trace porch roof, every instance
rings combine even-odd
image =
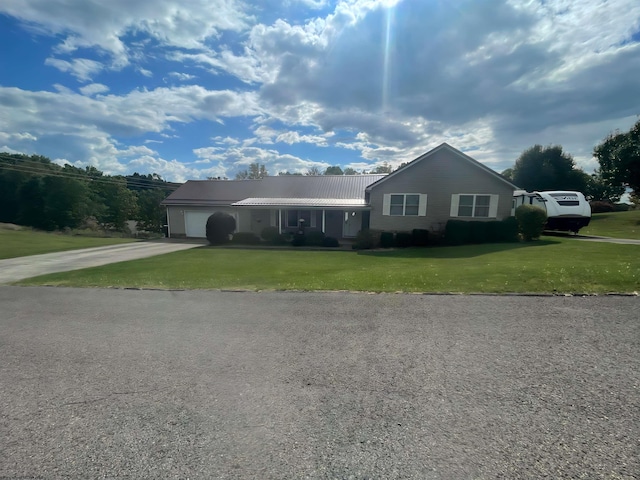
[[[254,197],[256,198],[247,198],[232,204],[232,206],[245,207],[281,207],[285,208],[292,207],[317,208],[361,208],[368,207],[364,199],[357,198],[353,199],[337,198],[264,198]]]

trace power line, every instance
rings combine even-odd
[[[52,162],[47,163],[27,158],[17,158],[0,154],[0,159],[9,160],[16,163],[8,164],[15,167],[28,168],[42,167],[45,168],[52,168],[55,170],[38,170],[37,173],[47,174],[52,171],[56,173],[64,174],[69,177],[73,177],[86,180],[105,179],[113,179],[117,182],[118,177],[126,180],[128,184],[140,187],[145,187],[156,182],[154,189],[158,187],[157,182],[162,182],[168,186],[158,188],[177,188],[182,184],[174,182],[169,182],[162,180],[149,179],[142,177],[138,178],[131,176],[111,176],[109,175],[96,177],[92,176],[86,171],[72,165],[68,165],[70,169],[78,170],[79,172],[67,170],[63,167]],[[0,166],[7,165],[0,162]],[[29,165],[19,165],[25,163]]]
[[[13,165],[0,163],[0,170],[11,171],[33,175],[39,175],[70,179],[71,180],[93,182],[111,185],[117,185],[127,187],[131,187],[143,189],[150,189],[172,191],[179,187],[177,184],[167,184],[167,186],[149,184],[140,182],[136,180],[130,180],[122,176],[122,180],[111,177],[96,177],[68,172],[40,169],[28,166]]]

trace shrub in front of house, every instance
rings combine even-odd
[[[375,240],[375,236],[371,230],[367,229],[363,229],[358,232],[356,239],[353,245],[353,249],[369,249],[374,248],[376,244]]]
[[[238,232],[233,234],[232,238],[231,243],[235,244],[244,245],[257,245],[261,243],[260,238],[252,232]]]
[[[545,210],[537,206],[524,204],[518,207],[515,212],[515,216],[518,222],[519,231],[525,241],[529,241],[538,239],[542,233],[547,220],[547,215]]]
[[[236,222],[234,217],[224,212],[215,212],[207,219],[206,228],[206,237],[211,245],[218,245],[228,243],[230,236],[236,228]]]
[[[518,221],[514,216],[510,216],[510,217],[498,222],[498,228],[497,241],[502,242],[516,242],[519,240],[518,236],[519,230]]]
[[[429,245],[429,234],[428,230],[424,229],[413,229],[411,234],[412,236],[412,246],[423,247]]]
[[[291,245],[295,247],[296,246],[305,246],[306,244],[306,237],[304,233],[295,233],[291,241]]]
[[[320,231],[310,231],[306,233],[306,245],[309,246],[322,246],[322,243],[325,237],[324,233]]]
[[[469,223],[469,234],[470,242],[476,244],[488,243],[490,241],[488,222],[482,221],[473,221]]]
[[[340,246],[340,245],[337,239],[333,237],[324,237],[322,241],[322,245],[323,247],[336,248]]]
[[[448,245],[461,245],[470,243],[470,231],[469,222],[461,220],[451,219],[447,221],[445,228],[445,240]]]
[[[395,236],[395,243],[396,247],[401,248],[406,248],[411,246],[412,244],[412,234],[408,232],[397,232]]]
[[[394,245],[394,236],[393,232],[381,232],[380,237],[380,244],[381,248],[392,248]]]
[[[264,228],[263,228],[260,235],[261,239],[270,244],[275,244],[278,240],[280,236],[280,233],[277,226],[269,226]]]

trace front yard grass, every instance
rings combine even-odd
[[[589,225],[580,230],[580,234],[602,236],[617,238],[640,239],[640,210],[632,210],[630,211],[593,214]]]
[[[15,230],[0,228],[0,259],[14,258],[16,257],[40,254],[85,248],[102,246],[130,242],[134,239],[126,238],[112,238],[90,237],[74,236],[62,234],[33,231],[29,229]]]
[[[600,243],[558,238],[518,244],[492,244],[455,247],[414,248],[389,251],[317,251],[233,249],[206,247],[150,258],[65,273],[47,275],[18,282],[22,285],[49,285],[83,287],[120,287],[178,289],[314,290],[341,290],[383,292],[397,292],[572,293],[637,292],[640,288],[640,246]]]

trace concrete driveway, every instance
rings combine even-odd
[[[199,247],[205,243],[197,242],[186,242],[182,243],[163,241],[146,241],[108,246],[36,255],[0,260],[0,284],[5,284],[40,275],[68,271],[143,258]]]
[[[640,299],[636,297],[532,297],[385,295],[280,292],[242,293],[207,291],[146,291],[0,286],[0,478],[371,479],[637,479],[640,468]]]

